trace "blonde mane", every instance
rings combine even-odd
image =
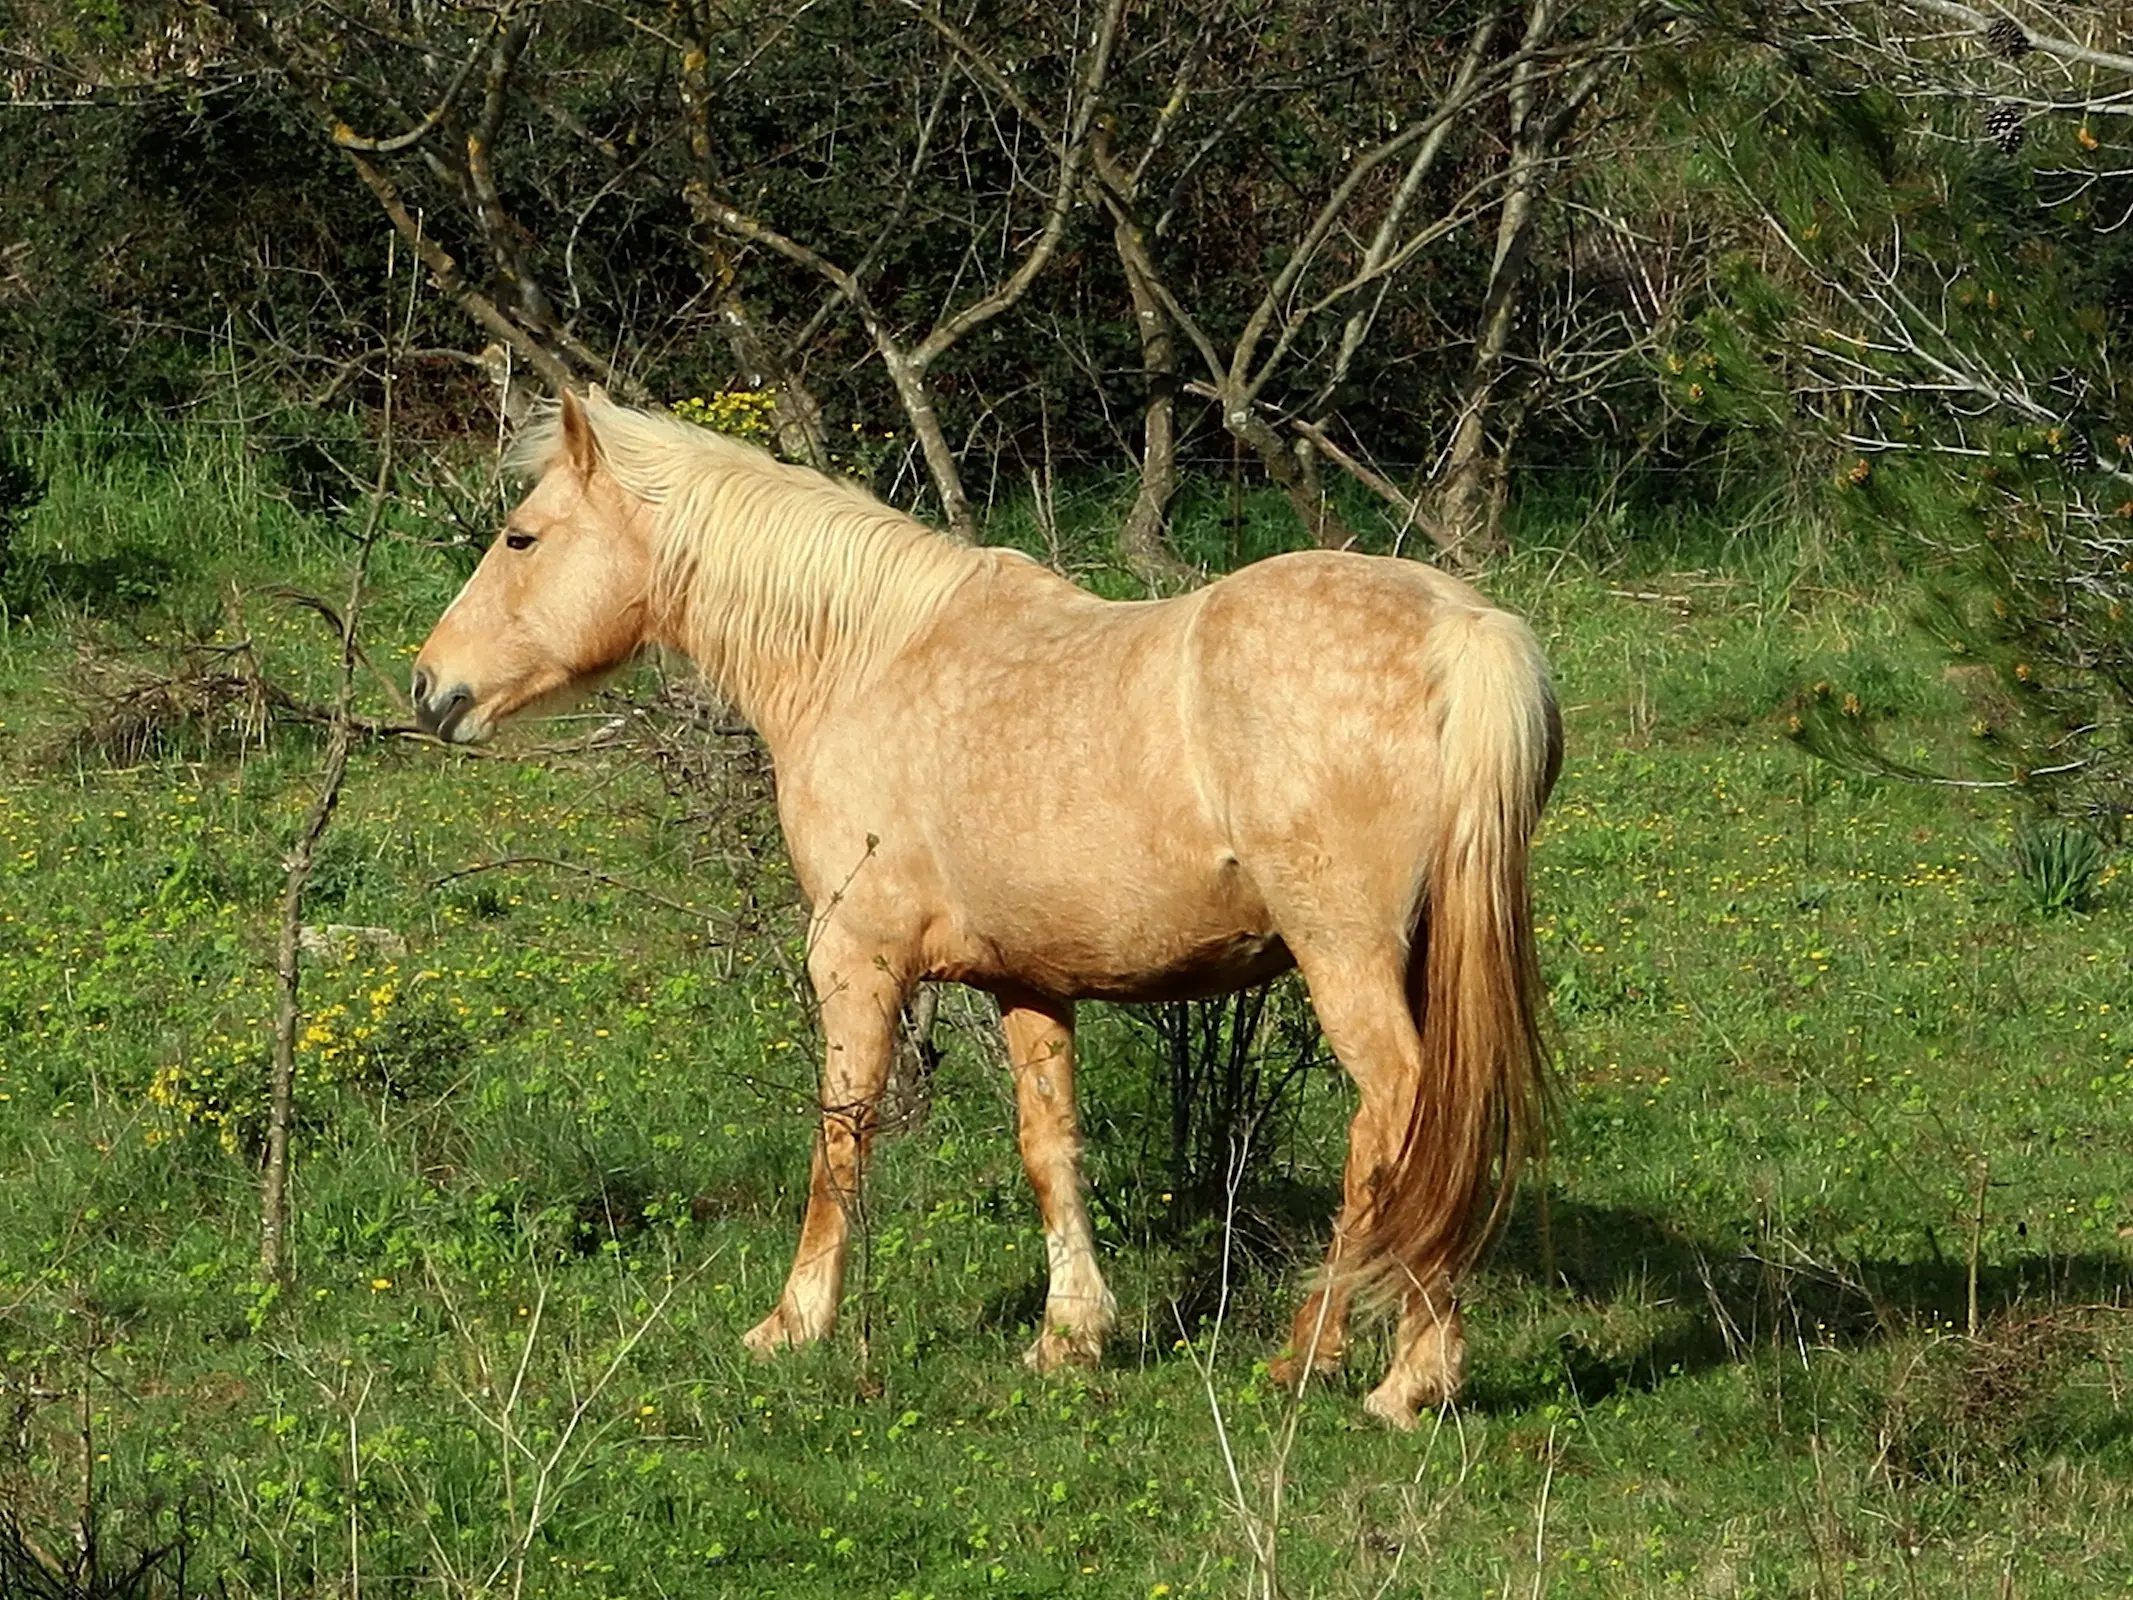
[[[951,593],[980,564],[976,552],[944,538],[857,485],[779,460],[755,446],[658,413],[622,407],[597,394],[585,403],[603,465],[621,488],[653,509],[655,549],[651,599],[654,616],[751,721],[807,684],[862,681],[919,634]],[[561,448],[560,413],[552,410],[534,422],[513,448],[512,465],[537,475],[553,465]]]

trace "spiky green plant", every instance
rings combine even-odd
[[[2100,839],[2083,829],[2054,820],[2025,826],[2017,832],[2011,851],[2012,866],[2038,910],[2049,916],[2088,909],[2106,866],[2107,853]]]

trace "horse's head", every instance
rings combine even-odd
[[[644,643],[652,562],[651,519],[646,505],[620,488],[602,464],[600,447],[584,405],[565,393],[539,482],[511,514],[462,591],[440,618],[417,656],[411,685],[415,714],[424,729],[452,742],[472,742],[488,736],[505,718],[557,707],[626,661]]]

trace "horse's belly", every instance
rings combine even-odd
[[[1231,864],[1198,883],[1165,885],[1124,877],[1106,894],[1077,896],[1032,884],[1012,897],[981,897],[954,920],[928,959],[928,975],[991,989],[1018,987],[1062,997],[1120,1000],[1168,1000],[1224,993],[1288,971],[1294,962],[1259,897]]]
[[[1136,952],[1055,945],[1043,948],[995,948],[947,954],[929,966],[928,977],[963,982],[985,990],[1021,989],[1066,998],[1123,1001],[1159,1001],[1199,998],[1228,992],[1276,977],[1293,966],[1293,957],[1278,935],[1238,935],[1183,951],[1170,950],[1166,959],[1136,959]]]
[[[1198,998],[1225,993],[1276,977],[1293,966],[1293,957],[1278,935],[1238,936],[1170,955],[1168,960],[1135,960],[1131,952],[1068,948],[993,950],[938,962],[928,976],[963,982],[986,990],[1020,989],[1067,998],[1124,1001],[1161,1001]]]
[[[1294,967],[1293,957],[1280,937],[1268,934],[1236,937],[1204,946],[1164,968],[1140,969],[1123,966],[1116,973],[1082,983],[1073,993],[1078,997],[1119,1001],[1164,1001],[1202,998],[1226,993],[1276,977]]]

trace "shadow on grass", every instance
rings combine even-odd
[[[1474,1361],[1464,1399],[1481,1412],[1525,1413],[1570,1391],[1588,1405],[1622,1392],[1645,1392],[1783,1347],[1854,1351],[1921,1334],[1960,1334],[1972,1325],[1970,1270],[1963,1258],[1841,1260],[1816,1253],[1789,1235],[1698,1234],[1651,1212],[1588,1203],[1550,1194],[1545,1235],[1539,1206],[1524,1200],[1480,1276],[1529,1308],[1522,1314],[1561,1331],[1538,1359]],[[1221,1213],[1194,1209],[1169,1220],[1149,1241],[1167,1252],[1168,1313],[1177,1321],[1157,1342],[1158,1358],[1180,1331],[1201,1334],[1220,1313],[1229,1336],[1273,1354],[1318,1260],[1336,1197],[1330,1186],[1275,1182],[1241,1192],[1227,1230]],[[1987,1339],[2079,1307],[2133,1307],[2133,1266],[2113,1252],[2029,1253],[1977,1264],[1975,1316]],[[1040,1272],[993,1295],[979,1315],[980,1327],[1009,1333],[1033,1331],[1043,1315],[1046,1285]]]
[[[1781,1346],[1852,1350],[1925,1331],[1959,1332],[2077,1307],[2133,1307],[2133,1268],[2117,1253],[2025,1254],[1977,1263],[1974,1288],[1969,1262],[1946,1256],[1849,1260],[1818,1254],[1786,1235],[1702,1237],[1650,1212],[1585,1203],[1550,1194],[1544,1234],[1539,1206],[1524,1205],[1490,1260],[1489,1273],[1569,1295],[1597,1316],[1654,1324],[1644,1335],[1596,1342],[1568,1332],[1560,1340],[1561,1365],[1549,1373],[1476,1370],[1468,1398],[1481,1409],[1521,1411],[1550,1398],[1565,1381],[1588,1404],[1624,1390],[1643,1391]]]
[[[1166,1352],[1181,1334],[1200,1335],[1220,1317],[1230,1334],[1246,1341],[1284,1336],[1308,1275],[1324,1248],[1339,1192],[1336,1185],[1272,1176],[1251,1181],[1231,1201],[1224,1195],[1182,1195],[1152,1217],[1098,1190],[1091,1193],[1092,1205],[1112,1222],[1114,1231],[1164,1253],[1168,1291],[1161,1308],[1156,1350]],[[1047,1284],[1041,1273],[991,1296],[980,1313],[979,1326],[993,1332],[1033,1331],[1043,1315]]]
[[[55,604],[94,617],[119,617],[159,601],[180,577],[176,564],[152,550],[129,546],[111,555],[81,560],[18,556],[4,575],[5,585],[0,598],[16,614],[33,615]]]

